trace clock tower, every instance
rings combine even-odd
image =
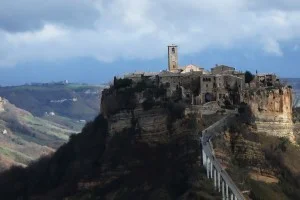
[[[177,51],[178,49],[176,45],[172,45],[168,46],[168,70],[171,71],[177,71],[178,69],[178,53]]]

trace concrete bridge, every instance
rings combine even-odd
[[[219,161],[215,157],[213,147],[211,141],[214,137],[222,133],[224,130],[228,122],[233,119],[236,113],[231,113],[206,129],[202,131],[202,135],[201,139],[202,147],[203,165],[207,172],[207,178],[213,179],[214,187],[217,191],[222,193],[222,200],[243,200],[245,199],[242,193],[235,184],[228,174],[222,167]]]

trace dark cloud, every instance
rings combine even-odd
[[[294,43],[295,40],[299,40],[300,30],[300,8],[297,2],[292,0],[287,0],[290,4],[283,6],[284,1],[274,0],[269,6],[267,0],[160,0],[23,0],[0,0],[0,66],[13,66],[19,63],[44,60],[51,61],[61,59],[71,59],[79,57],[87,57],[106,62],[112,62],[118,60],[152,59],[162,57],[165,53],[165,46],[171,43],[177,43],[181,48],[181,54],[189,54],[207,50],[211,48],[226,49],[251,46],[262,52],[273,55],[284,56],[285,51],[281,45],[287,42]]]
[[[0,0],[0,29],[10,32],[18,32],[36,30],[41,28],[46,23],[61,24],[65,26],[85,28],[92,28],[94,23],[99,16],[99,12],[96,7],[92,0],[50,0],[46,1],[42,0]]]

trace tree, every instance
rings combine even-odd
[[[249,71],[246,71],[245,74],[245,83],[249,83],[254,79],[254,75]]]

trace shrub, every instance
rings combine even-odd
[[[127,78],[122,79],[114,78],[114,87],[117,89],[128,87],[132,85],[132,80]]]
[[[154,102],[153,98],[149,98],[145,100],[142,104],[143,109],[146,111],[152,109],[155,104],[155,100]]]
[[[140,92],[144,91],[147,87],[147,85],[145,81],[143,80],[139,82],[138,82],[135,87],[136,92]]]
[[[168,102],[167,108],[169,112],[173,119],[179,119],[183,117],[184,116],[185,106],[183,103],[178,103],[170,102],[169,104]]]
[[[245,83],[249,83],[254,79],[254,75],[249,71],[246,71],[245,74]]]
[[[155,98],[164,97],[166,94],[166,90],[162,85],[158,88],[154,88],[153,91],[153,93]]]

